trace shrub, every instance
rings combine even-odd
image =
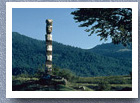
[[[107,91],[111,89],[111,87],[109,83],[109,82],[104,79],[100,81],[98,85],[98,90],[101,91]]]
[[[76,77],[77,78],[75,74],[68,69],[60,69],[55,67],[54,69],[53,67],[53,72],[52,73],[53,75],[62,77],[69,81],[75,81]]]
[[[41,78],[45,73],[45,69],[41,68],[39,69],[38,70],[34,76],[35,77]]]

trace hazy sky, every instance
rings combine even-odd
[[[100,42],[100,37],[99,37],[95,34],[91,36],[88,36],[89,33],[85,32],[85,28],[81,27],[78,27],[79,23],[75,23],[75,22],[72,15],[70,13],[76,9],[64,8],[13,8],[12,11],[12,31],[17,32],[18,32],[21,34],[26,35],[33,38],[41,40],[45,40],[46,29],[46,25],[45,20],[48,19],[53,19],[53,29],[52,33],[53,37],[53,40],[64,44],[82,48],[87,49],[91,48],[99,44],[105,43],[107,42],[101,41]],[[111,42],[111,40],[106,41],[109,42]]]

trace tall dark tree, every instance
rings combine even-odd
[[[80,22],[82,23],[78,26],[81,27],[87,27],[86,32],[90,32],[89,36],[95,33],[96,34],[101,37],[100,40],[108,40],[106,39],[110,36],[112,38],[112,42],[115,44],[117,44],[121,43],[125,46],[131,43],[132,41],[132,9],[130,8],[81,8],[72,12],[71,14],[74,15],[74,19],[76,22]]]

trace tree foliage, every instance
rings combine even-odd
[[[88,35],[96,34],[101,37],[100,40],[107,40],[107,39],[109,35],[112,39],[112,41],[114,44],[118,44],[121,43],[125,46],[132,42],[132,9],[130,8],[81,8],[72,12],[71,14],[74,15],[74,20],[77,22],[81,22],[80,27],[87,27],[86,32],[90,32],[90,34]]]
[[[77,80],[77,76],[75,75],[76,74],[71,71],[72,70],[66,69],[61,69],[57,67],[53,67],[53,72],[52,73],[53,75],[62,77],[69,81],[73,81],[73,83],[76,78]]]

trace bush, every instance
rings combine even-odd
[[[34,77],[41,78],[45,73],[45,69],[41,68],[40,69],[39,68],[37,72],[34,76]]]
[[[76,77],[77,78],[75,74],[68,69],[60,69],[55,67],[54,69],[53,67],[53,72],[52,73],[53,75],[62,77],[69,81],[75,81]]]
[[[16,77],[20,78],[18,77],[23,78],[29,78],[30,76],[27,72],[25,73],[23,73],[16,76]]]
[[[109,83],[109,82],[104,79],[100,81],[98,85],[98,90],[101,91],[107,91],[111,89],[111,87]]]
[[[53,67],[52,72],[53,75],[59,76],[60,69],[57,67]]]

